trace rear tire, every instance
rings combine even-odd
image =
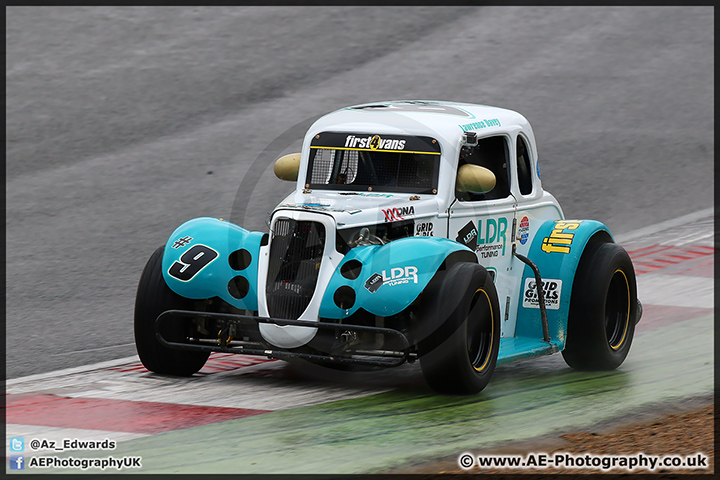
[[[492,278],[481,265],[470,263],[457,263],[449,269],[440,288],[432,312],[435,316],[435,320],[446,319],[432,335],[436,341],[425,341],[420,344],[420,364],[427,383],[435,390],[441,393],[460,394],[473,394],[482,391],[490,380],[495,368],[499,349],[500,331],[500,312],[496,290]],[[447,310],[454,307],[444,302],[455,297],[455,307],[448,316]]]
[[[162,312],[173,309],[184,310],[191,310],[194,302],[178,295],[169,288],[163,279],[162,268],[164,246],[158,248],[153,254],[146,265],[140,280],[136,297],[134,323],[134,329],[136,348],[141,361],[148,370],[156,373],[183,376],[189,376],[200,370],[206,362],[209,356],[208,352],[185,351],[167,348],[160,343],[155,335],[154,325],[157,318]],[[187,326],[182,323],[176,322],[170,325],[164,324],[163,337],[169,340],[182,341],[187,335]]]
[[[633,339],[638,305],[635,273],[630,257],[622,247],[613,243],[590,243],[586,248],[578,265],[573,285],[569,312],[566,344],[562,354],[567,364],[573,368],[581,370],[614,370],[622,364],[628,353]]]

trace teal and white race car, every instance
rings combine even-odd
[[[577,369],[615,369],[626,359],[641,312],[632,260],[601,221],[566,219],[556,199],[541,187],[535,138],[528,120],[514,111],[489,106],[435,101],[392,101],[346,107],[321,117],[307,130],[300,153],[283,156],[274,165],[279,179],[296,182],[296,189],[271,212],[269,233],[253,232],[219,218],[195,218],[178,227],[150,259],[143,272],[137,294],[134,325],[138,355],[147,369],[161,374],[190,375],[201,369],[211,352],[226,352],[288,360],[299,359],[330,366],[392,367],[418,360],[427,383],[439,393],[477,393],[487,385],[497,364],[561,352],[568,364]]]

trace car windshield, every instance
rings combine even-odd
[[[407,136],[324,132],[315,136],[311,144],[308,173],[306,182],[310,188],[357,191],[374,191],[437,194],[437,183],[440,159],[440,145],[434,138]]]

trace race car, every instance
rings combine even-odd
[[[200,370],[211,352],[236,353],[343,368],[351,366],[373,370],[418,361],[429,387],[441,393],[472,394],[485,389],[497,365],[560,352],[570,367],[587,370],[611,370],[624,363],[642,312],[632,261],[604,224],[596,220],[566,219],[556,199],[542,188],[534,132],[525,117],[508,109],[465,103],[415,100],[379,102],[345,107],[317,119],[304,136],[301,152],[280,157],[273,166],[277,178],[295,183],[295,189],[270,213],[268,233],[251,231],[220,218],[200,217],[180,225],[150,258],[142,274],[137,293],[134,323],[135,340],[141,363],[153,373],[188,376]]]

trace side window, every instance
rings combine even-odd
[[[505,136],[497,136],[478,139],[478,145],[472,147],[466,146],[462,147],[459,159],[458,168],[467,163],[479,165],[489,169],[495,174],[496,180],[496,184],[492,191],[483,194],[476,194],[468,192],[462,193],[456,192],[457,198],[461,201],[476,201],[506,198],[510,195],[510,185],[509,172],[507,167],[508,163],[508,143]]]
[[[524,195],[529,195],[532,191],[532,178],[531,171],[530,152],[526,142],[523,137],[519,135],[517,138],[517,164],[518,178],[520,193]]]

